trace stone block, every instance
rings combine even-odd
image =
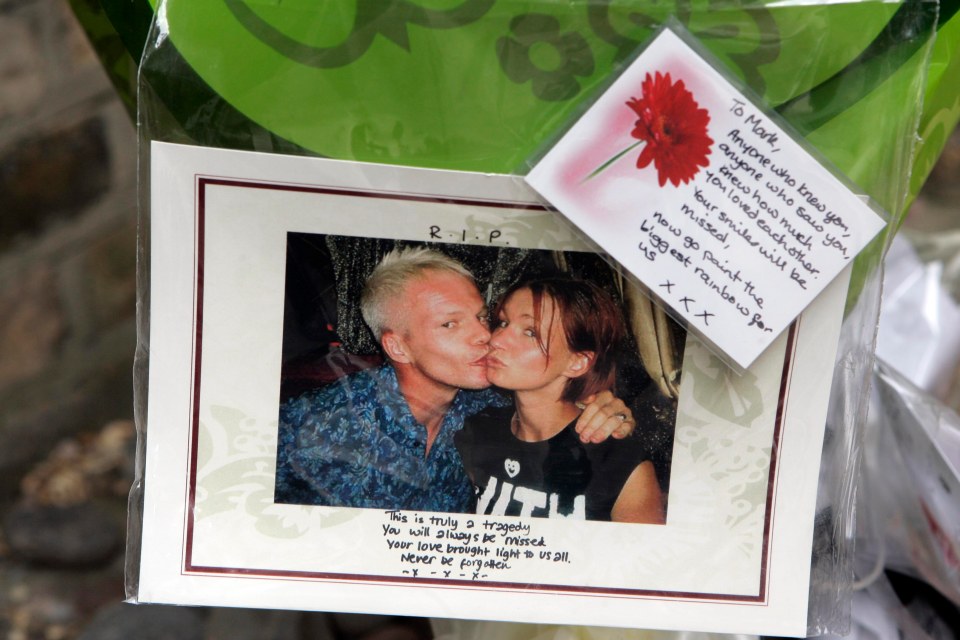
[[[31,379],[18,382],[0,391],[0,501],[18,492],[20,480],[32,465],[44,457],[53,443],[81,432],[95,429],[112,420],[132,417],[132,361],[135,339],[133,320],[121,325],[85,348],[75,350],[71,358],[61,358]]]
[[[129,223],[95,243],[87,252],[85,258],[86,273],[89,278],[91,298],[90,303],[96,314],[96,319],[99,326],[108,327],[119,321],[134,318],[136,297],[136,254],[137,232],[134,220],[131,216]]]
[[[112,513],[93,502],[64,507],[44,505],[21,504],[10,510],[3,519],[3,526],[10,549],[16,557],[40,565],[54,567],[86,567],[103,564],[116,555],[122,548],[123,528]]]
[[[56,275],[53,269],[47,265],[39,265],[20,279],[0,289],[0,389],[16,381],[34,376],[48,366],[56,358],[58,346],[64,334],[65,323],[57,294]]]
[[[69,328],[71,346],[81,346],[95,340],[98,335],[120,323],[134,319],[136,307],[136,224],[132,216],[109,229],[100,231],[98,235],[85,240],[80,250],[62,259],[59,266],[59,283],[62,304]]]
[[[134,479],[135,432],[133,422],[129,420],[116,420],[106,425],[97,432],[85,432],[57,443],[46,458],[30,470],[20,481],[22,498],[31,504],[64,507],[81,504],[95,500],[123,502]]]
[[[110,161],[103,123],[95,116],[74,125],[36,135],[19,142],[0,157],[0,232],[0,252],[14,240],[31,236],[60,219],[73,217],[104,194],[110,183]]]
[[[49,8],[54,19],[50,21],[53,40],[60,44],[58,52],[63,63],[62,67],[69,72],[75,69],[86,69],[99,65],[99,61],[93,48],[72,10],[69,2],[61,0],[54,0]],[[94,5],[98,4],[88,0],[88,4]]]
[[[0,122],[10,117],[22,116],[35,109],[44,92],[45,60],[37,38],[28,22],[16,14],[0,12],[0,63]]]

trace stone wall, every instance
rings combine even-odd
[[[98,429],[109,420],[131,416],[131,373],[135,334],[136,139],[134,128],[65,0],[0,0],[0,443],[0,498],[10,498],[23,471],[47,452],[55,441],[80,431]]]

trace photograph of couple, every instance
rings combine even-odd
[[[595,254],[289,233],[288,237],[281,390],[275,495],[277,503],[663,524],[666,518],[670,463],[684,332]]]

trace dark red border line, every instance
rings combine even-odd
[[[603,595],[612,597],[623,596],[637,597],[641,595],[650,599],[670,600],[683,599],[696,599],[701,601],[736,602],[745,602],[744,598],[754,598],[754,596],[741,596],[733,594],[706,594],[699,592],[690,592],[603,587],[587,587],[509,582],[433,578],[418,577],[372,576],[360,574],[349,574],[287,570],[272,570],[194,566],[190,573],[217,576],[230,575],[236,577],[312,580],[320,579],[348,583],[366,584],[371,583],[383,584],[387,583],[393,586],[420,587],[436,585],[467,590],[484,590],[495,588],[527,593],[533,591],[562,595],[572,593],[583,593]]]
[[[195,347],[192,395],[193,399],[192,422],[189,447],[189,496],[187,502],[187,532],[184,553],[184,571],[188,571],[192,563],[194,520],[198,455],[201,367],[203,311],[205,232],[206,181],[201,177],[197,180],[196,245],[196,277],[194,309],[195,313]]]
[[[413,194],[288,184],[266,183],[215,177],[197,176],[197,265],[195,343],[192,420],[190,442],[189,491],[184,563],[181,573],[286,579],[319,580],[359,583],[386,583],[398,586],[423,586],[440,585],[449,587],[487,590],[491,588],[558,593],[593,594],[612,597],[643,597],[653,599],[677,599],[766,604],[768,569],[773,523],[773,487],[777,477],[780,441],[786,406],[786,391],[790,383],[798,321],[790,325],[782,373],[771,453],[765,508],[758,595],[744,595],[564,585],[545,585],[510,582],[481,581],[298,571],[199,566],[192,563],[199,423],[203,296],[205,199],[207,185],[322,194],[527,210],[549,210],[544,205],[524,204]]]
[[[548,211],[549,207],[536,203],[519,203],[490,200],[450,197],[431,195],[419,195],[401,192],[396,192],[302,185],[296,184],[266,183],[224,178],[204,177],[197,177],[201,185],[222,186],[230,186],[255,189],[262,189],[279,191],[311,193],[325,195],[333,195],[363,197],[379,199],[466,205],[522,210],[533,210]]]
[[[768,573],[769,565],[768,560],[770,552],[773,521],[773,509],[774,488],[778,476],[779,448],[784,417],[786,412],[787,404],[787,390],[792,377],[792,366],[794,358],[795,339],[801,320],[797,319],[789,328],[784,362],[782,370],[774,432],[771,449],[765,510],[759,597],[765,601],[768,584]]]

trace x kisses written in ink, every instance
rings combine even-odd
[[[672,30],[664,29],[525,178],[530,185],[692,327],[740,367],[747,368],[885,225],[882,218],[767,114],[744,95]]]

